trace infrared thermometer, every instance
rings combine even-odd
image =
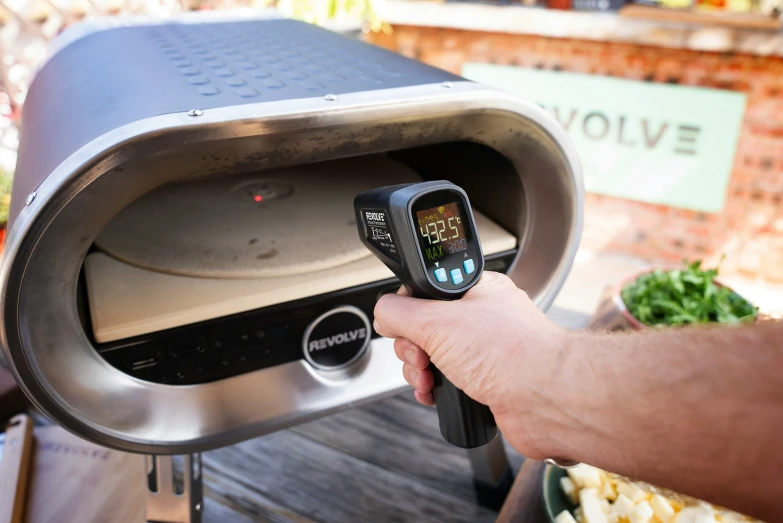
[[[384,187],[362,193],[355,198],[354,205],[361,240],[401,281],[412,297],[428,299],[455,300],[460,298],[477,283],[483,270],[484,261],[475,222],[467,195],[461,188],[447,181],[433,181]],[[475,401],[453,385],[437,368],[431,365],[435,378],[433,392],[442,436],[450,443],[463,448],[473,448],[488,444],[498,433],[493,415],[488,407]]]

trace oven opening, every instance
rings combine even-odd
[[[122,209],[100,232],[84,261],[78,302],[83,325],[99,353],[114,367],[141,380],[176,385],[203,383],[306,359],[307,347],[303,337],[315,319],[337,307],[350,307],[361,320],[351,332],[363,332],[372,339],[372,312],[378,297],[399,287],[395,277],[359,240],[352,202],[357,193],[376,187],[444,178],[464,188],[472,201],[488,270],[505,271],[514,260],[523,222],[525,200],[520,178],[509,161],[490,147],[470,142],[453,142],[263,171],[251,171],[163,185]],[[334,365],[360,363],[361,352],[347,354]]]

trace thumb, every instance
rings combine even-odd
[[[386,294],[377,303],[374,310],[375,328],[380,335],[391,338],[405,338],[426,350],[427,340],[432,330],[437,324],[443,308],[450,302],[435,300],[418,299],[394,294]]]

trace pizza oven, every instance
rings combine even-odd
[[[279,19],[217,23],[139,25],[92,32],[61,47],[38,73],[27,97],[6,248],[1,265],[2,343],[6,362],[31,400],[60,425],[97,443],[128,451],[161,454],[198,452],[264,434],[400,391],[405,385],[390,342],[372,329],[373,308],[380,296],[399,288],[395,277],[358,239],[352,203],[355,195],[372,187],[423,180],[447,179],[466,190],[474,210],[488,270],[505,272],[544,309],[552,302],[570,267],[581,234],[583,185],[576,155],[560,126],[535,104],[343,36],[299,22]]]

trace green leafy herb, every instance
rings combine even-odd
[[[736,323],[756,320],[758,309],[730,289],[715,282],[715,278],[718,274],[718,269],[702,270],[701,260],[690,263],[686,262],[684,268],[667,271],[657,270],[640,276],[621,291],[622,299],[630,313],[644,324],[652,326],[659,325],[675,326],[696,323]]]

